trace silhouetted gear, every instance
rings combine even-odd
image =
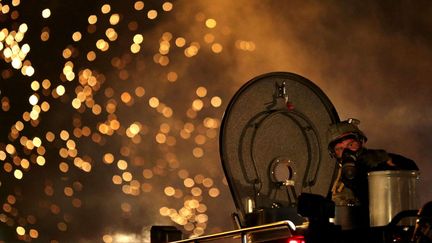
[[[432,243],[432,201],[431,201],[427,203],[419,210],[418,217],[418,218],[414,232],[412,242],[415,243]]]

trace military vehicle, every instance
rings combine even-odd
[[[223,118],[220,133],[220,154],[222,164],[237,211],[230,216],[237,227],[231,231],[189,239],[174,241],[178,243],[191,242],[265,242],[269,243],[362,242],[408,242],[412,241],[419,205],[416,190],[419,175],[418,171],[379,171],[369,174],[369,194],[370,198],[369,223],[366,227],[359,222],[359,213],[353,205],[336,205],[331,199],[330,189],[336,176],[337,164],[329,153],[327,132],[330,124],[334,124],[340,121],[335,108],[329,99],[318,86],[309,80],[297,74],[285,72],[273,72],[256,77],[242,86],[230,101]]]

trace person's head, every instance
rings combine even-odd
[[[333,124],[331,124],[328,130],[328,149],[331,155],[339,159],[342,157],[342,154],[345,149],[348,149],[355,152],[362,148],[363,144],[367,141],[367,137],[365,135],[358,127],[359,121],[355,119],[350,118],[350,119]]]

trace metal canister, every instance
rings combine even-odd
[[[368,173],[369,199],[370,227],[387,225],[397,213],[406,210],[415,210],[419,208],[419,201],[417,193],[417,185],[419,177],[419,171],[395,170],[388,170],[384,171],[376,171]],[[400,224],[412,226],[415,225],[415,219],[404,219]]]

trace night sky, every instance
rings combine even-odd
[[[264,73],[276,71],[293,72],[310,79],[324,91],[332,102],[342,120],[353,116],[361,121],[360,127],[368,137],[367,147],[384,149],[404,155],[416,161],[420,169],[419,193],[421,204],[432,199],[431,179],[432,137],[432,83],[432,3],[428,1],[304,1],[232,0],[154,1],[44,0],[4,1],[0,2],[0,171],[0,240],[7,242],[148,242],[148,230],[153,225],[175,225],[188,236],[196,236],[234,229],[229,216],[235,209],[221,166],[218,144],[219,128],[227,104],[238,89],[249,80]]]

